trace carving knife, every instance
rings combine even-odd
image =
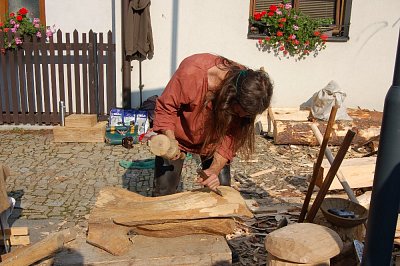
[[[199,169],[198,167],[197,172],[199,175],[203,180],[203,181],[209,178],[209,177],[200,167]],[[215,190],[212,189],[210,190],[222,197],[223,196],[221,191],[217,188],[215,188]]]

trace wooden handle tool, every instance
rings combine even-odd
[[[204,181],[210,177],[200,168],[199,169],[198,167],[197,172],[199,175],[203,180]],[[211,191],[215,192],[217,194],[222,197],[223,196],[221,191],[217,188],[214,189],[216,190],[211,189]]]

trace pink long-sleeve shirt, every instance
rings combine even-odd
[[[184,59],[175,73],[167,85],[161,96],[157,99],[155,111],[155,118],[153,124],[154,131],[169,130],[173,130],[177,139],[182,150],[203,155],[208,155],[206,150],[201,150],[205,138],[204,125],[207,123],[206,118],[213,119],[209,116],[212,107],[210,103],[204,110],[203,106],[208,89],[208,80],[207,71],[214,66],[219,63],[218,56],[210,54],[195,54]],[[216,150],[219,154],[230,161],[233,159],[235,152],[233,148],[233,137],[228,135],[224,138],[222,142]]]

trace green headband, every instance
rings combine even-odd
[[[248,71],[247,73],[247,69],[243,70],[241,70],[238,75],[236,81],[235,85],[237,93],[238,91],[239,93],[240,89],[238,86],[239,80],[242,75],[244,79],[245,76],[246,78]],[[243,81],[239,84],[241,86]]]

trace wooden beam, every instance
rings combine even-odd
[[[332,164],[331,168],[330,168],[321,188],[316,197],[308,213],[305,221],[311,223],[314,219],[317,212],[320,207],[325,196],[336,174],[336,173],[340,166],[355,135],[355,132],[349,130]]]

